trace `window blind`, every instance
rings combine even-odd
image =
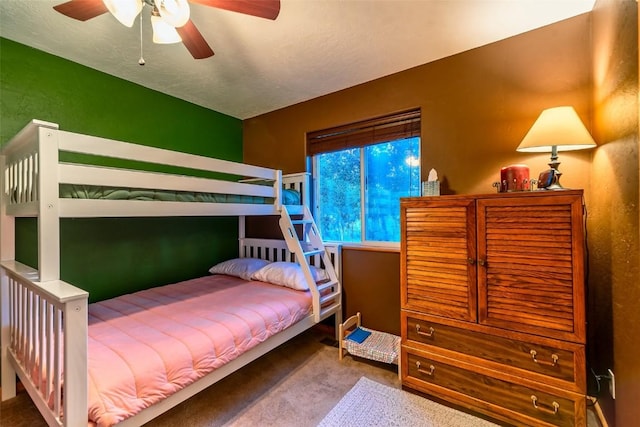
[[[414,109],[339,126],[307,133],[307,155],[311,156],[322,153],[342,150],[370,145],[395,140],[420,136],[421,122],[421,114],[420,109]]]

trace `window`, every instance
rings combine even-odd
[[[365,243],[400,242],[400,197],[420,196],[420,114],[419,109],[307,134],[307,151],[312,157],[315,186],[315,218],[324,240]]]

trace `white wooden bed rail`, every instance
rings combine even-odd
[[[43,175],[40,160],[42,156],[49,158],[49,154],[54,154],[56,161],[58,156],[57,147],[40,147],[41,134],[47,130],[58,130],[58,124],[34,120],[26,126],[7,143],[2,148],[2,153],[5,163],[2,168],[4,181],[2,190],[5,195],[9,196],[4,202],[12,207],[8,208],[13,216],[36,216],[40,208],[39,203],[42,199],[40,195],[40,180]],[[43,153],[48,148],[52,148],[51,153]],[[44,175],[52,172],[45,170]]]
[[[80,134],[59,130],[57,124],[33,120],[1,149],[5,160],[3,191],[6,195],[7,213],[13,216],[43,216],[49,212],[56,217],[95,217],[97,212],[102,212],[101,216],[155,216],[270,214],[279,212],[282,188],[281,172],[277,170],[207,157]],[[59,184],[70,184],[115,187],[131,187],[134,182],[136,188],[143,189],[229,194],[273,198],[274,204],[169,202],[161,201],[131,201],[59,198]],[[59,161],[59,151],[106,157],[166,166],[273,181],[273,185],[269,186],[160,172],[156,172],[99,166],[87,164],[64,163]]]
[[[281,210],[282,184],[282,171],[222,160],[59,130],[57,124],[38,120],[33,120],[1,148],[0,157],[0,187],[3,209],[1,228],[4,234],[13,234],[13,217],[38,217],[38,269],[41,282],[60,279],[59,236],[59,219],[63,217],[208,216],[262,215],[277,214]],[[273,204],[184,202],[161,201],[76,199],[59,197],[59,184],[65,184],[130,187],[132,182],[140,189],[171,190],[255,196],[273,198]],[[215,173],[238,175],[254,179],[273,180],[273,185],[269,186],[163,173],[88,165],[60,163],[59,152],[69,152],[114,158]],[[13,239],[3,235],[1,260],[14,259],[6,252],[13,251]]]
[[[2,386],[3,400],[16,395],[15,376],[17,374],[49,426],[87,426],[87,308],[88,293],[62,281],[40,282],[36,270],[15,261],[2,261],[1,273],[2,325],[2,351],[3,357]]]

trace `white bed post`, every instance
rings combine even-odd
[[[38,176],[40,193],[38,198],[39,202],[38,234],[39,238],[38,244],[39,272],[41,282],[60,279],[60,221],[59,217],[58,180],[45,179],[44,177],[58,176],[58,131],[53,129],[39,128],[38,133],[39,155],[38,159],[39,165]]]
[[[274,191],[275,195],[274,205],[276,213],[280,213],[283,208],[283,176],[281,170],[276,170],[275,173]]]
[[[59,169],[59,145],[60,131],[40,127],[38,135],[39,168],[38,175],[40,193],[38,199],[39,206],[38,233],[39,279],[43,284],[60,280],[60,228],[58,179],[44,179],[44,177],[58,177]],[[64,302],[64,359],[63,374],[64,382],[63,417],[65,426],[77,426],[86,425],[88,405],[88,368],[87,364],[88,348],[88,317],[87,294],[76,298],[72,298]]]
[[[65,332],[64,337],[65,354],[64,365],[64,399],[63,404],[64,426],[87,426],[88,402],[88,306],[87,301],[88,293],[74,300],[66,302],[64,312],[65,316],[64,323]]]
[[[10,342],[10,331],[9,314],[10,310],[9,289],[9,280],[5,270],[0,267],[0,344],[1,374],[2,401],[12,398],[16,396],[16,373],[8,359],[7,354]],[[6,214],[7,203],[6,184],[6,179],[5,156],[0,156],[0,261],[9,261],[15,259],[15,222],[14,218]]]
[[[303,172],[302,175],[303,176],[302,180],[303,182],[300,191],[302,194],[302,201],[301,201],[303,205],[308,207],[311,212],[315,212],[311,205],[311,194],[312,189],[311,180],[311,174],[307,172]]]
[[[238,256],[242,258],[247,257],[244,252],[244,240],[246,237],[246,217],[243,215],[238,217]]]

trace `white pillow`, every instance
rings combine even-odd
[[[246,280],[251,280],[252,275],[261,268],[270,263],[270,261],[253,258],[237,258],[222,262],[210,268],[209,272],[213,274],[222,274],[239,277]]]
[[[299,264],[288,262],[273,262],[263,267],[252,275],[252,279],[290,288],[304,291],[309,289],[308,285],[301,267]],[[311,272],[313,277],[316,282],[326,279],[328,277],[325,270],[310,265]]]

